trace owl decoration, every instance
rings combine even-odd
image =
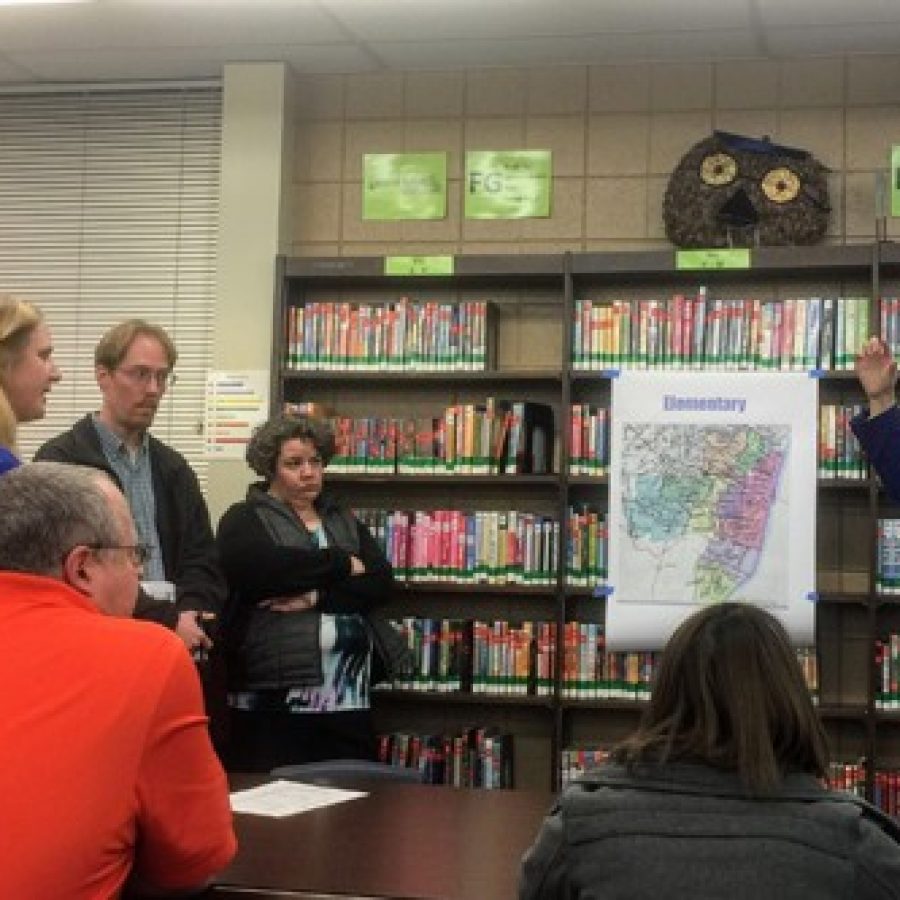
[[[664,198],[663,215],[667,237],[677,246],[685,248],[707,248],[813,244],[821,240],[827,228],[830,209],[825,166],[807,151],[771,143],[768,138],[757,139],[715,130],[712,135],[694,145],[682,158],[670,177]]]

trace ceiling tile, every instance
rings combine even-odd
[[[530,37],[554,37],[615,32],[638,32],[672,30],[747,28],[750,24],[749,0],[681,0],[677,3],[661,3],[657,0],[631,0],[627,3],[612,3],[595,0],[565,0],[561,3],[548,0],[456,0],[377,0],[320,0],[322,6],[358,35],[365,35],[376,41],[432,39],[474,39]]]
[[[867,26],[863,25],[833,27],[821,26],[791,27],[769,30],[767,37],[768,46],[773,54],[781,57],[867,53],[896,53],[900,43],[900,23],[890,25]]]
[[[572,65],[606,64],[628,60],[647,60],[658,61],[757,56],[758,52],[753,36],[748,32],[718,32],[712,35],[695,32],[683,32],[676,34],[613,35],[524,39],[468,40],[463,45],[455,41],[377,42],[370,45],[375,54],[392,68],[431,69],[470,67],[558,65],[562,62]]]
[[[0,8],[0,49],[85,49],[127,47],[244,45],[249,44],[291,44],[332,43],[346,40],[346,32],[325,12],[309,4],[273,5],[258,1],[254,4],[231,4],[211,3],[182,5],[154,4],[61,6],[26,8],[16,7]]]
[[[900,4],[895,0],[757,0],[760,16],[765,27],[793,25],[808,27],[838,25],[900,23]]]

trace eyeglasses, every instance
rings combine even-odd
[[[85,546],[92,550],[98,551],[111,550],[119,550],[129,552],[131,563],[136,567],[141,567],[149,561],[152,553],[151,548],[145,544],[122,545],[88,544],[83,546]]]
[[[164,390],[176,384],[176,376],[170,369],[161,369],[155,370],[145,366],[134,366],[132,367],[120,368],[115,370],[128,380],[142,386],[148,386],[152,379],[160,390]]]

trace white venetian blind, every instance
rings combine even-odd
[[[64,378],[50,396],[47,419],[20,428],[20,451],[27,460],[43,441],[69,427],[79,416],[98,408],[100,395],[93,378],[93,350],[100,335],[113,323],[129,317],[144,317],[167,328],[178,348],[177,383],[162,402],[152,433],[185,454],[205,486],[206,478],[202,430],[206,371],[211,361],[219,187],[221,90],[210,86],[108,90],[100,86],[75,92],[0,95],[0,291],[20,295],[42,307],[53,335],[56,359]]]

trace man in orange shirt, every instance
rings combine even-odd
[[[92,469],[52,463],[37,463],[19,468],[0,479],[0,681],[5,695],[0,725],[0,898],[103,900],[118,897],[129,877],[136,888],[160,894],[198,888],[230,861],[236,849],[225,777],[209,741],[198,677],[185,647],[172,632],[131,618],[144,554],[123,496],[107,476]]]

